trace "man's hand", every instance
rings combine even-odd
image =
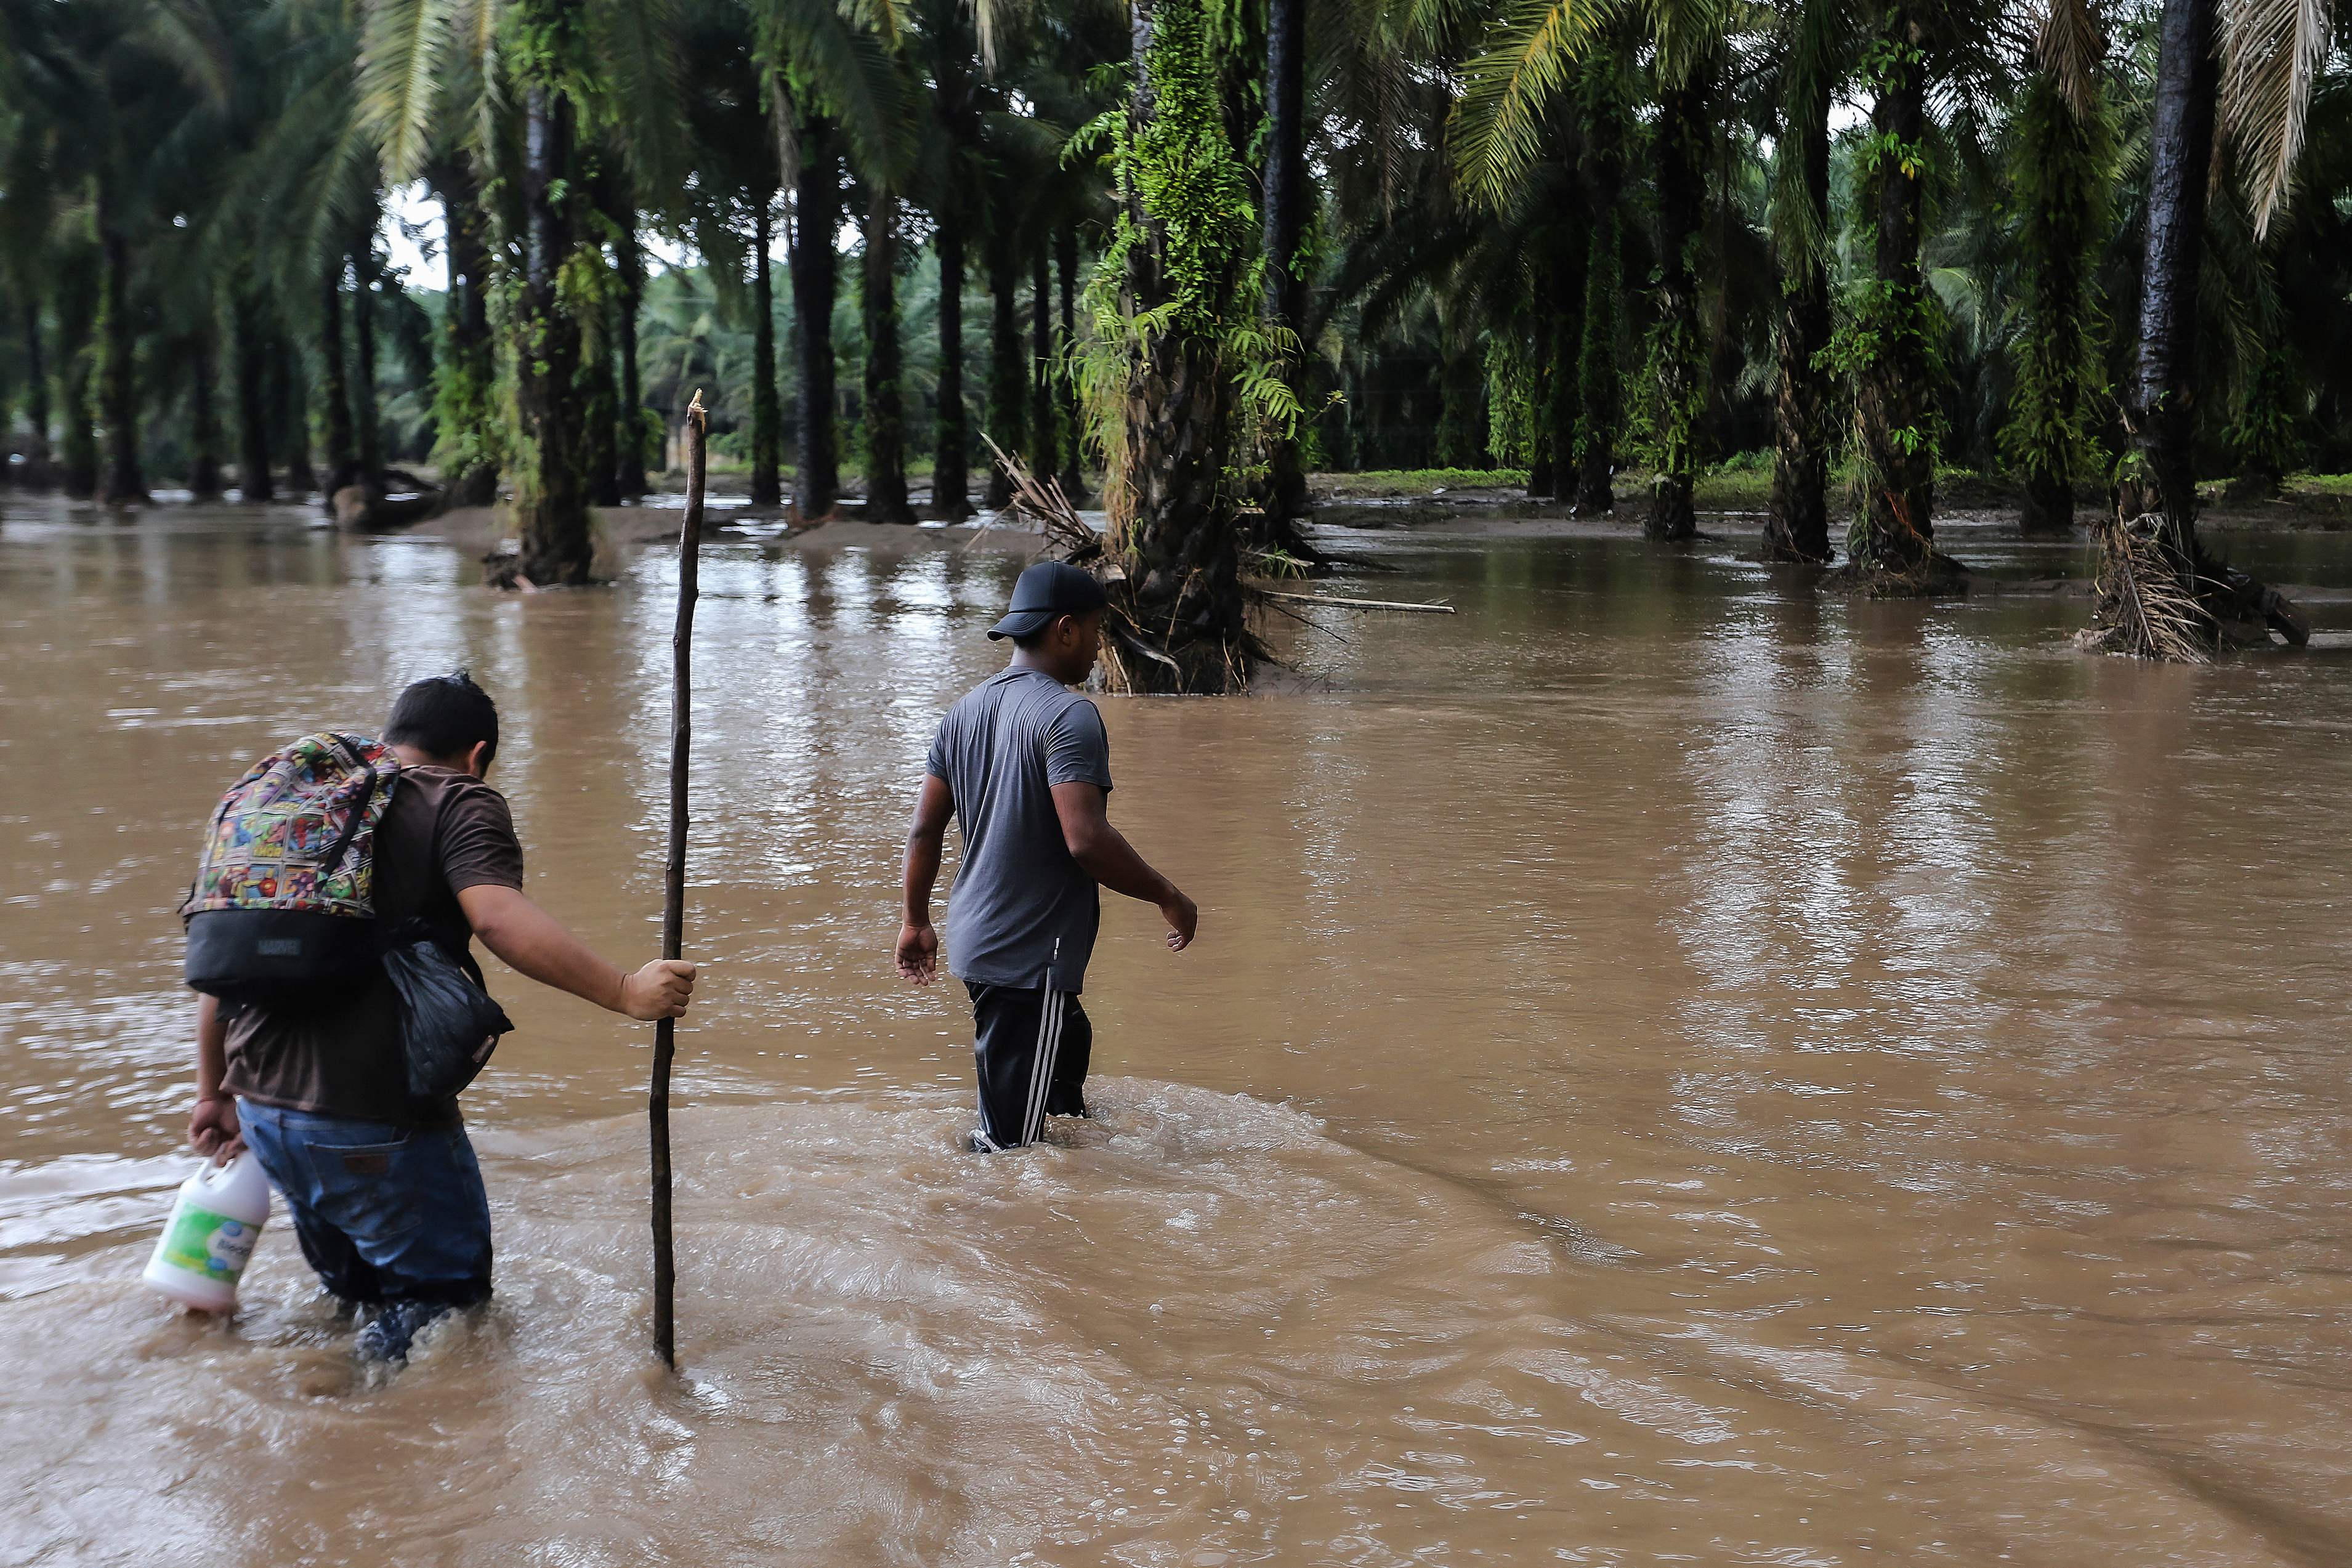
[[[651,1021],[679,1016],[687,1010],[697,973],[697,964],[684,960],[654,960],[623,979],[620,1011],[635,1020]]]
[[[1198,910],[1194,901],[1171,885],[1159,907],[1169,927],[1166,938],[1167,944],[1171,952],[1181,952],[1191,943],[1197,931]]]
[[[929,984],[937,974],[939,939],[933,927],[927,922],[903,924],[896,946],[896,963],[898,973],[910,983],[919,984]]]
[[[234,1099],[221,1094],[198,1095],[189,1117],[189,1141],[193,1148],[203,1156],[215,1161],[232,1158],[246,1149]]]

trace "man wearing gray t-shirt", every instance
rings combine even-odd
[[[1085,1115],[1082,1089],[1090,1056],[1091,1028],[1078,1000],[1098,924],[1098,885],[1157,905],[1168,922],[1168,946],[1181,952],[1196,931],[1197,906],[1141,858],[1106,818],[1106,796],[1111,787],[1107,734],[1093,702],[1067,688],[1086,679],[1099,652],[1104,593],[1089,573],[1047,561],[1022,573],[1008,613],[987,635],[1016,644],[1011,665],[959,700],[943,719],[931,748],[905,857],[903,923],[895,952],[898,973],[918,984],[935,978],[940,943],[929,915],[949,818],[961,822],[965,849],[947,916],[950,972],[967,984],[974,1008],[981,1125],[971,1137],[973,1150],[992,1152],[1036,1142],[1047,1114]]]

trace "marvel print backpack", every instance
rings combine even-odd
[[[290,1001],[353,980],[381,959],[374,922],[373,858],[376,834],[400,769],[388,748],[373,740],[324,731],[303,738],[259,761],[226,794],[211,823],[194,882],[182,909],[186,929],[185,981],[192,988],[229,1001],[254,1004]]]

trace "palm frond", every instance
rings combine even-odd
[[[586,10],[590,43],[610,95],[617,139],[637,187],[663,205],[680,182],[689,160],[685,121],[679,110],[683,74],[678,47],[677,7],[674,0],[609,0]]]
[[[2223,7],[2221,121],[2223,132],[2237,149],[2241,174],[2259,237],[2287,199],[2316,73],[2328,47],[2327,0],[2232,0]]]
[[[997,72],[1003,56],[1003,44],[1009,30],[1027,16],[1030,6],[1026,0],[970,0],[969,5],[984,68],[992,78]]]
[[[2052,73],[2066,100],[2079,119],[2087,119],[2095,112],[2105,46],[2104,31],[2094,0],[2052,0],[2037,32],[2034,50],[2044,67]]]
[[[430,153],[431,132],[445,58],[448,55],[453,28],[448,0],[369,0],[362,22],[358,75],[360,121],[379,142],[384,179],[391,184],[402,184],[416,177]]]
[[[1571,71],[1613,5],[1612,0],[1508,0],[1487,37],[1488,47],[1464,68],[1462,92],[1454,112],[1453,136],[1457,179],[1473,198],[1488,206],[1500,206],[1519,177],[1541,157],[1547,111],[1569,82]]]
[[[825,0],[751,0],[756,55],[776,85],[789,88],[789,94],[772,94],[772,105],[788,96],[803,110],[825,114],[839,126],[861,174],[896,188],[915,167],[918,135],[926,120],[919,96],[898,54],[883,36]]]

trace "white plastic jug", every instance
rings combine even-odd
[[[236,1307],[236,1285],[270,1213],[271,1188],[257,1162],[248,1151],[225,1164],[207,1163],[182,1184],[170,1219],[142,1276],[152,1288],[195,1310],[229,1313]]]

